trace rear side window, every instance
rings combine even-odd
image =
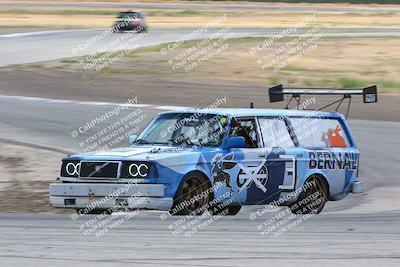
[[[277,147],[281,148],[294,147],[293,141],[289,133],[286,123],[283,119],[277,118],[259,118],[259,122],[261,130],[261,132],[265,147],[271,147],[269,148]]]
[[[309,117],[307,118],[290,118],[291,123],[300,145],[301,146],[307,148],[323,148],[340,147],[344,148],[349,146],[349,141],[348,137],[339,120],[334,118],[313,118]]]

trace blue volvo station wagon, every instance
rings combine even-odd
[[[173,215],[200,214],[206,210],[213,214],[219,214],[223,211],[227,215],[237,214],[243,205],[258,205],[271,203],[275,205],[289,206],[294,213],[320,213],[327,201],[343,199],[350,192],[356,193],[362,191],[358,180],[359,160],[359,150],[344,116],[337,112],[306,111],[283,109],[249,109],[191,109],[161,113],[154,118],[139,136],[131,136],[129,147],[103,151],[99,151],[69,156],[63,159],[58,183],[50,184],[50,202],[53,207],[75,209],[82,213],[95,213],[113,208],[132,209],[152,209],[169,211]],[[293,93],[279,87],[279,94]],[[276,88],[270,91],[270,97],[276,92]],[[363,95],[373,102],[371,96]]]

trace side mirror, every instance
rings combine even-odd
[[[232,136],[228,139],[226,147],[229,149],[234,148],[244,148],[246,147],[245,138],[241,136]]]
[[[136,140],[137,139],[137,135],[131,135],[129,138],[129,144],[132,145]]]

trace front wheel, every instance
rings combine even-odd
[[[328,199],[327,196],[328,191],[326,186],[324,182],[322,181],[320,177],[316,176],[311,176],[307,181],[303,187],[303,189],[298,198],[296,202],[289,206],[293,214],[319,214],[323,209]]]
[[[197,215],[201,215],[207,207],[211,198],[208,181],[200,174],[196,173],[191,173],[184,178],[182,182],[177,191],[174,201],[173,206],[170,212],[171,215],[186,215],[190,214]]]

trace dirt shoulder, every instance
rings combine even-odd
[[[65,211],[57,210],[50,207],[48,200],[48,184],[54,182],[59,173],[60,163],[65,154],[58,152],[41,149],[19,145],[0,142],[0,149],[2,152],[0,156],[0,200],[1,198],[0,212],[54,212],[65,213]]]

